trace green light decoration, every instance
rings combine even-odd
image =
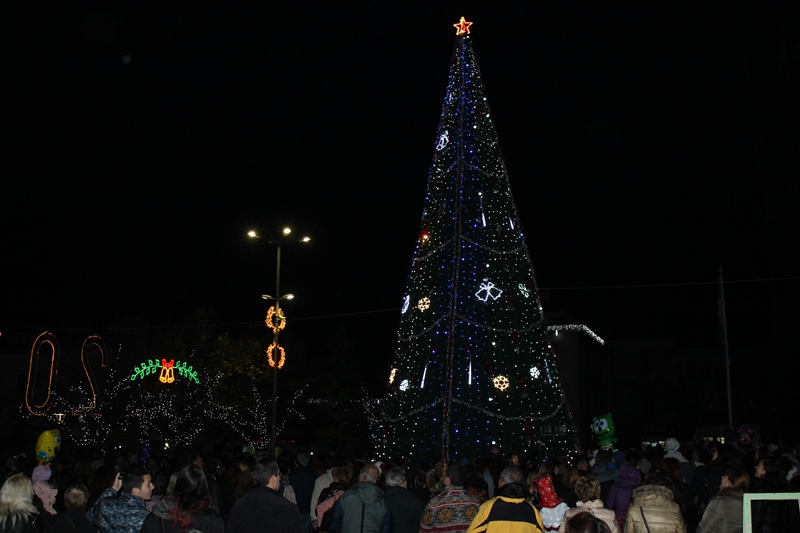
[[[134,372],[129,379],[133,380],[153,374],[160,369],[159,380],[163,383],[173,383],[175,380],[175,369],[182,376],[198,384],[200,383],[198,376],[198,372],[186,362],[176,361],[173,359],[169,361],[165,359],[148,359],[148,361],[142,363],[137,367],[134,368]]]

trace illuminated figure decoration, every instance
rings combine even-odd
[[[493,383],[496,388],[501,391],[505,391],[509,388],[510,384],[508,377],[500,375],[493,378]]]
[[[272,342],[266,350],[269,366],[274,368],[277,366],[278,369],[282,368],[285,362],[285,352],[283,348],[276,343]],[[275,350],[278,350],[280,356],[277,362],[274,360],[273,354]]]
[[[431,302],[429,298],[425,297],[421,299],[420,299],[417,305],[418,309],[423,312],[429,309],[431,304]]]
[[[418,302],[425,295],[431,302],[426,312],[400,312],[395,349],[389,368],[396,369],[393,381],[380,401],[380,412],[373,422],[376,454],[413,464],[441,458],[446,465],[454,458],[469,457],[492,442],[523,455],[545,453],[549,456],[575,458],[580,446],[562,386],[526,240],[537,236],[523,231],[472,43],[471,24],[463,18],[455,25],[457,32],[438,125],[432,136],[434,144],[420,223],[411,231],[416,243],[403,293]],[[527,162],[528,173],[535,176],[535,161]],[[531,376],[530,368],[540,369],[542,377]]]
[[[594,436],[597,442],[598,447],[602,449],[612,449],[617,439],[615,436],[615,425],[611,413],[606,413],[606,414],[594,417],[591,427]]]
[[[483,302],[487,302],[490,297],[494,300],[497,300],[503,291],[495,286],[492,282],[488,282],[488,280],[484,279],[484,282],[480,284],[480,289],[476,292],[475,296]]]
[[[59,430],[49,430],[41,433],[37,440],[36,447],[36,458],[39,464],[50,464],[56,456],[60,449],[61,443],[61,435]]]
[[[275,334],[279,331],[284,329],[286,325],[286,318],[281,308],[279,308],[276,313],[275,306],[271,306],[268,311],[265,322],[268,328],[270,328]]]
[[[402,313],[406,313],[409,307],[410,301],[410,296],[406,295],[403,300],[403,304],[401,310]]]
[[[130,380],[135,380],[138,378],[142,378],[159,371],[159,380],[163,383],[173,383],[175,380],[175,371],[177,370],[179,375],[188,379],[192,382],[199,384],[198,372],[186,362],[172,360],[168,361],[165,359],[149,359],[133,369],[134,373],[130,376]]]
[[[435,150],[439,151],[443,150],[449,143],[449,135],[446,129],[440,136],[435,146]]]

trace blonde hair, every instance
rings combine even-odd
[[[13,526],[18,519],[31,515],[38,515],[38,510],[33,504],[33,487],[30,478],[23,474],[18,474],[10,476],[0,488],[0,528],[6,529],[6,520],[10,519]]]
[[[591,476],[582,476],[576,481],[574,489],[576,494],[581,501],[585,503],[586,502],[598,499],[601,494],[601,489],[599,481],[595,478]]]

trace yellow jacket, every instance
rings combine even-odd
[[[523,497],[513,497],[500,495],[482,504],[477,514],[468,528],[466,533],[544,533],[544,528],[541,516],[536,508]]]

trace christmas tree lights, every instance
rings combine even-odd
[[[495,441],[508,453],[530,453],[543,446],[549,454],[572,456],[577,449],[576,436],[560,382],[538,294],[534,272],[469,35],[471,23],[462,18],[458,24],[455,49],[437,133],[419,233],[404,296],[396,350],[374,434],[378,452],[388,460],[404,459],[416,463],[477,457],[486,453]]]

